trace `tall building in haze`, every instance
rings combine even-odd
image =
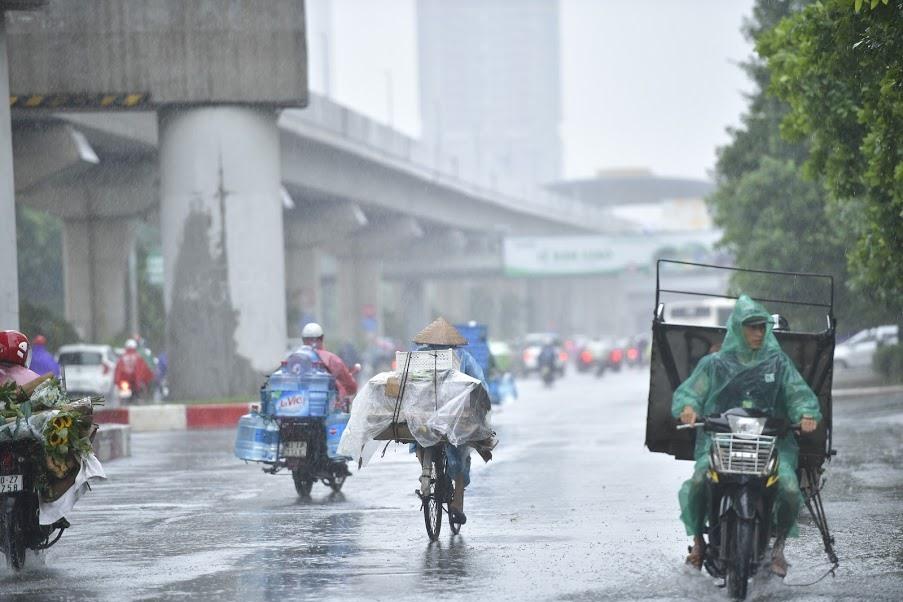
[[[419,75],[421,123],[424,141],[436,147],[437,154],[452,157],[453,167],[463,177],[475,177],[484,183],[507,181],[530,186],[557,181],[561,176],[559,48],[559,8],[556,0],[420,0],[416,3],[418,14]]]

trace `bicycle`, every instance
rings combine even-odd
[[[426,531],[431,541],[436,541],[440,534],[442,523],[443,509],[448,516],[449,527],[454,535],[459,534],[462,524],[454,521],[450,509],[454,494],[454,483],[447,473],[447,459],[445,451],[445,444],[441,443],[430,447],[421,448],[420,458],[422,471],[420,479],[420,488],[415,492],[421,499]]]

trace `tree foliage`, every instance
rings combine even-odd
[[[64,301],[62,254],[62,223],[59,218],[31,209],[19,203],[16,208],[17,262],[20,305],[39,305],[59,315],[63,315]]]
[[[790,139],[809,142],[809,154],[806,164],[809,175],[823,179],[835,201],[835,211],[844,217],[840,222],[855,241],[849,260],[858,290],[875,294],[898,313],[903,310],[903,0],[870,0],[867,11],[860,0],[826,0],[809,5],[759,37],[757,48],[772,75],[770,87],[790,108],[782,119],[781,131]]]
[[[774,76],[770,66],[759,57],[754,57],[742,66],[756,85],[740,128],[730,131],[731,143],[719,149],[716,170],[716,190],[708,200],[717,225],[723,230],[722,246],[732,253],[738,266],[780,270],[832,274],[835,278],[835,305],[841,329],[846,331],[887,318],[886,308],[867,295],[850,290],[847,251],[855,239],[854,230],[843,225],[851,222],[848,206],[838,207],[831,202],[828,188],[820,174],[804,174],[803,167],[811,155],[810,140],[804,136],[789,139],[782,135],[781,126],[792,110],[785,101],[768,93]],[[733,281],[733,287],[758,296],[810,301],[827,299],[827,291],[810,280],[768,277],[740,274]],[[754,7],[752,18],[745,24],[745,35],[757,44],[785,19],[806,9],[808,2],[800,0],[759,0]],[[814,311],[803,315],[803,325],[798,318],[795,325],[819,326]],[[793,314],[792,308],[777,307],[773,310]]]

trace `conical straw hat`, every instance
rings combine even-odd
[[[443,318],[440,317],[428,325],[414,337],[413,342],[417,344],[459,346],[467,345],[468,341],[460,334],[456,328]]]

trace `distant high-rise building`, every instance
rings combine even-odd
[[[512,181],[530,186],[555,181],[561,175],[559,48],[559,9],[556,0],[418,0],[419,74],[421,123],[424,141],[435,146],[438,155],[452,157],[453,168],[464,178],[475,178],[484,183]]]

